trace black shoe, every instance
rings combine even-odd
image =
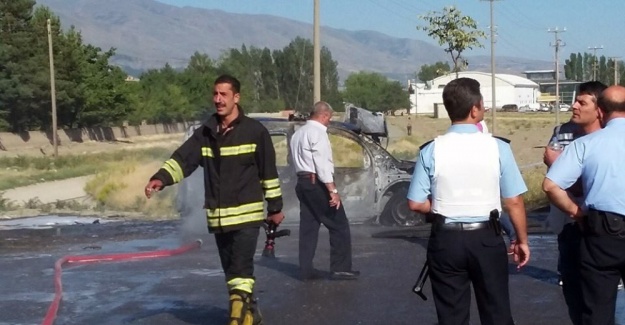
[[[323,275],[321,271],[314,269],[310,271],[301,271],[300,273],[300,277],[302,281],[306,281],[322,279],[323,277]]]
[[[335,271],[331,273],[331,279],[336,280],[355,280],[359,277],[360,273],[359,271]]]

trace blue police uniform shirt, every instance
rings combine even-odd
[[[546,177],[563,189],[570,188],[581,176],[584,192],[584,205],[582,209],[586,211],[590,208],[602,211],[625,215],[625,170],[622,165],[625,160],[625,118],[616,118],[609,121],[604,128],[573,141],[563,152],[554,163],[549,170]]]
[[[415,168],[407,196],[409,200],[422,203],[426,201],[431,193],[431,186],[434,175],[434,148],[435,142],[433,141],[421,150],[418,155]],[[527,188],[515,160],[509,144],[501,140],[496,138],[499,152],[500,168],[500,190],[502,198],[511,198],[522,194],[526,192]],[[476,125],[472,124],[453,124],[447,131],[447,133],[453,132],[458,133],[473,133],[480,132]],[[482,218],[471,217],[463,218],[453,218],[457,222],[479,222],[489,220],[489,215]]]

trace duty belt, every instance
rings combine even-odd
[[[462,231],[462,230],[466,231],[482,229],[489,228],[489,221],[482,221],[484,222],[465,223],[461,222],[441,223],[438,225],[441,229]]]

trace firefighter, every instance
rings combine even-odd
[[[256,249],[259,230],[264,221],[280,224],[284,217],[281,211],[283,205],[275,158],[275,152],[269,132],[260,122],[246,116],[239,105],[240,95],[240,82],[230,75],[223,75],[215,79],[213,97],[216,112],[184,142],[151,178],[145,189],[145,194],[149,199],[153,192],[174,184],[189,176],[200,165],[204,171],[205,197],[204,207],[207,211],[208,231],[214,234],[226,280],[230,298],[230,316],[229,325],[243,325],[262,324],[262,319],[253,295],[255,281],[253,259]],[[263,211],[263,199],[267,201],[267,217]]]

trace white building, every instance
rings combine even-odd
[[[496,107],[500,108],[505,105],[515,104],[519,107],[531,104],[536,103],[540,94],[538,84],[526,78],[514,75],[506,74],[495,74],[496,98]],[[436,78],[426,84],[409,82],[411,106],[410,111],[411,114],[431,114],[435,113],[435,105],[440,104],[440,109],[444,109],[442,102],[442,93],[443,89],[447,83],[456,78],[455,72],[450,74]],[[488,109],[492,107],[492,78],[490,73],[471,71],[458,72],[458,77],[465,77],[477,80],[480,84],[480,88],[484,102],[484,106]]]

